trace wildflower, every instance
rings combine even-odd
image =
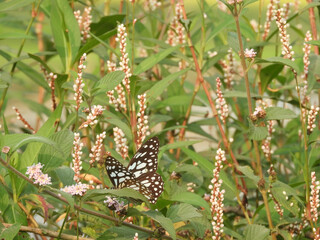
[[[251,58],[251,59],[255,58],[255,57],[257,53],[257,52],[254,51],[254,49],[250,49],[250,51],[247,47],[244,52],[244,56],[247,58]]]
[[[175,46],[179,44],[185,44],[185,30],[183,26],[180,21],[182,18],[183,20],[183,13],[181,5],[178,3],[177,2],[175,9],[175,15],[173,19],[170,24],[170,27],[168,33],[168,37],[166,43],[170,44],[171,46]]]
[[[222,168],[222,162],[226,161],[225,153],[226,152],[219,148],[216,155],[215,160],[216,158],[215,168],[213,171],[213,179],[211,180],[211,184],[209,185],[209,189],[211,189],[211,195],[210,199],[211,205],[211,211],[213,222],[212,220],[213,232],[213,237],[211,237],[215,240],[220,240],[223,230],[222,228],[224,227],[223,220],[223,203],[225,190],[220,190],[221,185],[223,180],[219,179],[220,172]]]
[[[312,220],[315,223],[317,223],[318,219],[318,209],[320,205],[319,193],[320,187],[320,183],[316,178],[315,172],[311,172],[311,184],[310,189],[311,187],[310,200],[310,209]]]
[[[96,118],[102,114],[105,109],[100,105],[94,105],[91,110],[91,111],[87,117],[87,120],[80,125],[79,129],[86,127],[88,127],[90,125],[92,126],[97,124],[98,122],[98,120]]]
[[[221,61],[222,66],[224,71],[224,81],[226,84],[228,89],[230,89],[233,84],[234,70],[234,57],[231,47],[228,51],[228,55],[227,56],[228,60],[228,64],[225,60]]]
[[[26,128],[31,130],[34,133],[36,133],[35,129],[34,129],[22,115],[20,112],[16,107],[12,107],[12,109],[16,112],[17,120],[19,120],[23,123]]]
[[[131,70],[128,64],[129,62],[128,54],[126,51],[126,39],[127,35],[125,26],[123,24],[119,24],[117,30],[117,34],[116,41],[119,42],[120,46],[121,57],[120,58],[120,66],[121,70],[125,73],[125,76],[122,82],[128,94],[130,93],[130,78],[132,74],[131,75]]]
[[[208,51],[208,55],[210,59],[211,58],[217,55],[219,53],[216,51],[212,51],[214,52]]]
[[[304,54],[303,58],[304,68],[304,72],[301,77],[303,80],[303,85],[301,93],[302,103],[304,106],[308,104],[310,100],[310,96],[307,95],[308,85],[308,73],[310,62],[309,57],[311,49],[311,44],[307,43],[308,42],[312,40],[312,37],[310,31],[307,31],[304,41],[304,46],[303,50]],[[303,107],[302,112],[302,116],[304,120],[306,116],[306,111]]]
[[[34,178],[35,181],[34,182],[35,184],[39,184],[40,186],[49,185],[51,184],[51,177],[48,176],[48,174],[43,174],[42,172],[35,177]]]
[[[33,179],[35,184],[39,184],[40,186],[49,185],[51,184],[51,177],[48,176],[48,174],[43,174],[41,169],[45,165],[43,165],[40,163],[36,164],[32,164],[34,165],[27,167],[27,171],[26,174],[29,175],[29,179]]]
[[[103,140],[104,140],[106,136],[106,132],[100,133],[102,134],[97,135],[95,144],[91,149],[91,153],[89,154],[90,160],[90,165],[93,165],[95,161],[99,162],[101,159],[101,153],[103,145]]]
[[[145,2],[145,6],[143,7],[148,8],[152,11],[153,11],[157,8],[161,6],[161,2],[159,2],[156,0],[146,0]]]
[[[125,135],[121,129],[117,127],[116,127],[114,128],[113,129],[114,134],[114,138],[116,145],[116,150],[122,157],[124,159],[128,157],[128,153],[127,138],[126,140]]]
[[[52,107],[53,112],[56,108],[55,90],[55,81],[57,77],[57,75],[52,73],[52,71],[49,75],[50,80],[49,85],[50,89],[51,87],[51,91]]]
[[[140,107],[139,111],[137,115],[138,119],[137,120],[137,148],[141,148],[140,147],[146,136],[150,134],[149,130],[148,121],[148,116],[145,115],[146,105],[146,94],[142,94],[144,95],[138,95],[138,99],[139,99],[138,103]]]
[[[60,190],[70,194],[74,196],[74,195],[83,196],[84,194],[88,189],[88,185],[86,184],[84,184],[80,182],[77,182],[79,183],[73,185],[67,186],[63,187],[65,188],[60,188],[62,189]]]
[[[267,12],[266,21],[264,25],[264,32],[262,38],[265,41],[269,33],[270,29],[271,21],[273,17],[275,9],[275,1],[277,0],[270,0],[270,2],[267,7]]]
[[[282,43],[282,53],[284,57],[293,61],[296,60],[293,58],[294,52],[293,50],[292,52],[292,47],[290,44],[290,37],[288,33],[287,35],[287,30],[288,25],[285,18],[284,17],[284,9],[282,8],[275,11],[275,15],[276,23],[279,29],[279,32],[280,40]]]
[[[35,178],[42,173],[42,170],[41,170],[44,165],[43,165],[40,163],[36,164],[32,164],[34,165],[27,167],[27,171],[26,174],[29,175],[30,180],[31,179]]]
[[[138,233],[135,233],[135,235],[133,239],[134,240],[138,240],[139,238],[138,237]]]
[[[218,110],[218,114],[220,115],[220,119],[222,120],[225,125],[226,121],[227,116],[228,118],[229,113],[229,109],[224,97],[223,96],[221,89],[221,82],[220,78],[216,78],[216,85],[217,89],[216,92],[217,97],[216,102],[216,107]]]
[[[192,182],[188,183],[187,184],[187,191],[192,192],[194,192],[194,188],[196,187],[196,184]]]
[[[109,103],[114,105],[116,111],[120,111],[122,108],[125,113],[127,110],[126,103],[126,99],[124,89],[120,83],[115,87],[116,93],[117,91],[118,98],[115,98],[114,94],[114,90],[108,91],[107,94],[109,98]],[[116,64],[110,61],[107,61],[108,71],[110,72],[117,71]]]
[[[311,106],[310,110],[308,111],[308,115],[307,130],[309,135],[311,134],[316,126],[315,122],[316,118],[317,115],[320,109],[319,107]]]
[[[253,20],[250,20],[250,24],[255,32],[258,32],[258,26],[259,26],[257,21],[255,19],[251,19]]]
[[[82,169],[82,162],[81,160],[83,143],[81,142],[80,135],[79,133],[74,133],[74,137],[73,146],[74,144],[73,152],[72,157],[73,155],[73,166],[72,168],[75,173],[74,177],[74,181],[79,182],[80,178],[80,172]]]
[[[124,203],[125,202],[119,202],[117,199],[109,197],[110,196],[106,196],[107,200],[104,201],[104,203],[108,204],[108,208],[111,210],[115,211],[116,212],[120,212],[125,208]]]
[[[84,64],[84,63],[86,59],[86,53],[84,53],[80,59],[78,67],[78,72],[77,77],[73,86],[74,91],[75,91],[74,99],[76,102],[76,110],[78,111],[83,100],[82,99],[83,88],[85,85],[83,82],[82,77],[83,71],[86,67]]]
[[[81,34],[81,40],[84,44],[87,40],[87,39],[91,37],[89,33],[90,31],[90,25],[92,22],[92,17],[91,12],[92,8],[90,7],[85,7],[84,10],[83,16],[81,16],[81,14],[80,10],[76,11],[74,11],[74,14],[79,26]]]

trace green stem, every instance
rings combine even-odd
[[[63,222],[61,227],[60,228],[58,236],[58,240],[60,239],[64,226],[69,214],[70,208],[70,206],[67,207],[66,215]]]

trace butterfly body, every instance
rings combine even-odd
[[[150,138],[144,145],[143,144],[134,156],[129,163],[127,167],[123,166],[119,161],[109,155],[106,159],[106,169],[109,177],[113,185],[117,188],[123,188],[128,187],[140,192],[142,194],[152,203],[155,203],[161,194],[163,190],[163,181],[160,175],[156,173],[158,165],[157,158],[158,160],[159,145],[159,141],[157,137]]]

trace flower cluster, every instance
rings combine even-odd
[[[258,52],[253,51],[255,50],[251,48],[251,49],[246,48],[244,52],[244,56],[247,58],[249,58],[254,59],[257,53]]]
[[[145,3],[144,7],[145,7],[146,10],[148,8],[152,11],[156,10],[155,9],[160,7],[161,6],[161,2],[159,2],[156,0],[146,0]]]
[[[140,147],[146,136],[150,134],[149,131],[148,120],[148,116],[145,115],[146,105],[146,94],[142,94],[144,95],[138,95],[138,99],[139,99],[138,103],[140,107],[139,111],[137,115],[137,148],[141,148]]]
[[[128,94],[130,93],[130,84],[131,70],[128,64],[129,62],[128,54],[126,51],[126,39],[127,35],[125,26],[123,24],[119,24],[117,30],[117,34],[116,41],[119,42],[120,46],[121,57],[120,58],[120,68],[125,74],[125,76],[122,82]]]
[[[319,107],[316,107],[312,105],[309,111],[308,112],[307,130],[307,131],[309,135],[313,132],[313,131],[316,126],[315,122],[316,118],[317,115],[320,109]]]
[[[26,174],[30,177],[28,178],[33,179],[35,184],[39,184],[41,186],[53,184],[51,182],[51,177],[47,176],[49,175],[47,174],[42,173],[42,170],[41,170],[44,165],[43,165],[40,163],[36,164],[32,164],[34,165],[27,167],[27,171]]]
[[[275,205],[274,208],[280,216],[282,219],[284,211],[283,210],[281,207],[280,203],[278,201],[274,196],[271,191],[272,190],[269,190],[268,189],[269,197],[271,197],[271,198]],[[270,186],[270,189],[272,188],[272,186]]]
[[[121,83],[117,85],[115,89],[118,95],[118,98],[115,98],[114,94],[114,90],[112,90],[107,92],[107,96],[109,97],[109,103],[114,105],[116,111],[120,111],[122,108],[125,113],[127,111],[125,93]],[[107,61],[107,65],[109,73],[117,70],[116,65],[115,63],[111,61]]]
[[[284,19],[287,19],[289,15],[290,11],[290,7],[292,6],[292,3],[284,3],[283,6],[284,11],[283,9],[283,15]]]
[[[211,195],[210,199],[211,205],[211,212],[213,220],[212,222],[213,230],[213,240],[217,240],[221,239],[221,236],[223,232],[223,225],[224,227],[223,220],[223,203],[225,190],[220,190],[221,185],[223,180],[219,179],[221,168],[222,170],[222,162],[226,161],[225,152],[219,148],[216,155],[215,160],[216,158],[215,168],[213,171],[213,178],[211,181],[211,185],[210,183],[209,188],[211,191]]]
[[[55,90],[55,81],[57,77],[57,75],[51,72],[52,73],[48,73],[46,69],[41,65],[42,66],[40,66],[43,73],[47,82],[48,82],[49,86],[51,90],[52,107],[53,112],[56,108]]]
[[[110,196],[106,196],[107,200],[104,201],[105,204],[108,204],[108,208],[113,211],[118,212],[120,212],[124,210],[125,208],[124,202],[119,202],[117,199],[109,197]]]
[[[72,168],[75,174],[74,175],[74,180],[77,182],[81,181],[80,180],[80,172],[82,169],[82,164],[81,157],[83,153],[82,150],[83,144],[81,141],[80,134],[78,133],[74,133],[74,137],[73,146],[74,144],[73,151],[73,155],[72,153],[73,161],[73,166]]]
[[[194,188],[196,187],[196,184],[192,182],[188,182],[190,183],[187,183],[187,191],[192,192],[194,192]]]
[[[31,130],[34,133],[36,133],[35,129],[30,125],[26,119],[25,119],[17,108],[13,106],[12,109],[16,112],[17,120],[19,120],[23,123],[26,128]]]
[[[89,154],[90,160],[90,162],[89,160],[91,167],[95,162],[99,162],[101,160],[101,156],[103,144],[103,140],[104,140],[106,136],[106,132],[104,132],[102,133],[97,135],[95,144],[91,149],[91,153]]]
[[[316,178],[315,172],[311,172],[311,184],[310,189],[311,187],[310,200],[310,210],[312,218],[313,223],[317,223],[318,219],[318,209],[320,205],[319,193],[320,191],[320,183]]]
[[[79,183],[73,185],[67,186],[66,186],[63,188],[61,188],[61,191],[63,191],[72,195],[74,195],[83,196],[84,194],[88,189],[89,188],[87,184],[84,184],[80,182],[77,182]]]
[[[84,53],[80,59],[78,67],[78,73],[77,77],[73,86],[74,91],[75,91],[74,99],[76,102],[76,110],[78,111],[83,100],[82,99],[83,88],[85,85],[82,78],[83,71],[86,67],[84,64],[84,63],[86,59],[86,53]]]
[[[303,87],[301,92],[302,104],[305,105],[310,101],[310,97],[307,95],[308,85],[308,73],[310,62],[309,58],[311,49],[311,44],[307,43],[308,42],[312,40],[312,37],[310,31],[307,31],[304,41],[304,46],[303,50],[304,54],[303,59],[304,67],[304,71],[301,77],[303,80]],[[302,116],[305,120],[305,112],[307,111],[303,111],[303,116]]]
[[[218,114],[220,115],[220,119],[222,120],[225,125],[226,122],[226,118],[228,117],[229,113],[229,109],[224,97],[223,96],[221,88],[222,83],[221,82],[220,78],[216,78],[216,89],[217,87],[216,93],[217,97],[216,102],[216,107],[218,110]]]
[[[181,44],[185,44],[185,30],[183,26],[180,21],[182,18],[183,20],[183,13],[181,5],[178,3],[177,2],[175,9],[175,15],[173,19],[170,24],[170,27],[168,31],[168,37],[166,41],[169,45],[174,46]]]
[[[293,58],[294,52],[293,50],[292,52],[292,47],[290,44],[290,37],[288,33],[287,32],[288,25],[286,20],[284,17],[284,15],[285,13],[283,8],[281,8],[275,11],[275,17],[276,23],[279,29],[279,32],[280,40],[282,43],[282,53],[284,57],[293,61],[296,60]]]
[[[90,31],[90,25],[92,22],[92,17],[91,12],[92,8],[90,7],[85,7],[83,16],[81,16],[81,14],[80,10],[76,11],[74,11],[74,15],[78,23],[81,33],[81,39],[83,43],[85,43],[87,39],[91,37],[89,33]]]
[[[224,81],[226,84],[228,89],[230,89],[233,84],[234,84],[233,80],[234,74],[234,57],[232,49],[230,49],[229,48],[227,57],[228,61],[228,64],[226,60],[220,61],[220,62],[224,71]]]
[[[267,7],[266,22],[265,20],[264,28],[264,32],[262,38],[265,41],[269,33],[270,29],[271,21],[272,21],[275,9],[275,5],[277,0],[270,0],[270,2]]]
[[[92,108],[90,113],[88,114],[87,119],[85,122],[83,122],[79,128],[80,129],[86,127],[88,127],[90,125],[92,126],[97,124],[98,122],[97,117],[101,115],[105,109],[100,105],[94,105]]]
[[[128,153],[127,138],[126,140],[125,135],[121,129],[117,127],[115,127],[114,129],[113,127],[114,136],[114,140],[116,144],[116,150],[122,157],[124,159],[128,157]]]
[[[138,237],[138,233],[135,233],[135,235],[133,239],[134,240],[138,240],[139,238]]]

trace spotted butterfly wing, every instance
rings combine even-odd
[[[163,181],[160,175],[156,173],[157,167],[157,161],[159,149],[159,142],[157,137],[155,137],[150,139],[143,145],[141,147],[134,156],[129,163],[127,167],[125,167],[118,161],[109,155],[106,160],[106,169],[110,179],[113,184],[116,188],[121,188],[128,187],[138,191],[146,197],[151,203],[155,203],[161,194],[163,190]]]

